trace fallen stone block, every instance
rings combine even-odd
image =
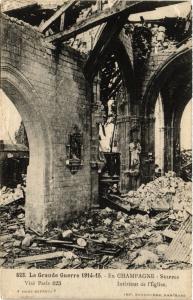
[[[146,265],[144,264],[150,263],[154,263],[158,262],[159,258],[157,255],[150,251],[146,250],[142,250],[139,252],[139,256],[135,259],[134,260],[132,263],[137,266]]]
[[[17,217],[18,219],[22,219],[26,216],[22,213],[18,215]]]
[[[83,238],[78,238],[77,240],[77,244],[82,247],[84,247],[88,244],[87,243]]]
[[[112,220],[108,218],[107,217],[104,221],[104,224],[108,226],[109,225],[112,223]]]
[[[17,238],[21,238],[25,237],[25,231],[23,227],[21,227],[17,230],[16,230],[14,234],[12,235]]]
[[[169,246],[165,244],[161,244],[156,247],[156,251],[158,255],[162,255],[167,251],[168,247]]]
[[[71,238],[73,234],[72,230],[66,230],[62,232],[62,236],[65,240],[67,237],[67,239]]]
[[[21,245],[21,241],[19,240],[15,240],[13,244],[13,247],[20,247]]]
[[[25,236],[25,237],[22,242],[22,246],[25,247],[29,247],[32,243],[33,238],[32,237],[31,235],[27,233]]]

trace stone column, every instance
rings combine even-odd
[[[173,126],[170,121],[169,124],[166,124],[165,129],[165,144],[164,159],[165,163],[164,163],[166,172],[167,171],[174,171],[178,174],[180,171],[180,127],[178,126]]]
[[[175,170],[174,169],[174,149],[176,146],[176,144],[174,148],[174,127],[170,124],[166,124],[165,129],[165,147],[164,156],[165,164],[164,162],[165,167],[165,171]]]
[[[127,192],[129,188],[129,178],[128,174],[129,168],[129,151],[130,131],[130,116],[118,116],[117,119],[117,136],[118,142],[117,140],[118,146],[118,152],[120,152],[120,191],[123,193]]]
[[[179,177],[180,176],[181,170],[181,147],[180,134],[181,130],[180,126],[181,122],[181,118],[176,118],[178,117],[174,118],[173,135],[173,169],[176,173]]]
[[[141,140],[142,144],[141,163],[141,168],[142,172],[141,177],[142,182],[146,183],[152,180],[153,178],[154,173],[155,155],[155,117],[151,115],[147,117],[143,117],[141,120]]]
[[[99,207],[99,171],[98,173],[99,167],[99,125],[102,121],[103,112],[102,107],[102,105],[100,99],[100,80],[98,77],[94,79],[93,86],[93,101],[91,105],[91,137],[91,158],[90,162],[91,170],[91,207],[95,208]]]
[[[120,186],[120,190],[123,194],[129,190],[136,188],[136,184],[134,188],[131,178],[129,174],[130,166],[130,154],[129,145],[132,140],[132,135],[134,134],[137,139],[139,139],[141,145],[140,136],[140,118],[136,116],[127,115],[125,116],[118,116],[117,120],[118,138],[118,150],[121,154],[120,159],[121,163]]]

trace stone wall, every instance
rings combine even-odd
[[[64,222],[90,207],[90,135],[89,98],[87,94],[87,85],[82,71],[84,60],[76,51],[66,47],[56,50],[54,46],[45,44],[43,36],[31,26],[20,21],[2,15],[1,22],[1,44],[2,88],[15,105],[22,117],[28,135],[30,150],[30,162],[27,179],[28,188],[26,199],[26,225],[43,232],[49,223],[60,223]],[[68,141],[68,136],[74,125],[78,126],[83,136],[83,146],[82,161],[83,165],[77,173],[72,175],[66,164],[67,157],[66,148]]]

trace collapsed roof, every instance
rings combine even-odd
[[[52,34],[71,29],[71,31],[77,31],[77,25],[79,28],[82,23],[88,23],[91,18],[97,19],[92,21],[89,28],[96,26],[103,23],[114,15],[121,14],[126,11],[131,20],[139,20],[141,15],[153,19],[160,18],[159,16],[167,15],[170,10],[170,17],[176,17],[176,10],[182,12],[184,18],[188,9],[189,11],[190,2],[180,3],[185,1],[140,1],[100,0],[97,1],[93,0],[85,1],[71,0],[3,0],[1,10],[8,15],[19,19],[34,26],[40,27],[40,31],[44,32],[49,28]],[[60,17],[64,15],[65,11],[65,18],[63,18],[63,25],[61,28],[61,21]],[[68,32],[66,39],[70,38],[73,35]],[[88,28],[87,24],[85,24],[83,30],[87,30]],[[65,39],[64,34],[62,39]],[[45,23],[49,25],[42,25]],[[71,27],[75,26],[75,28]]]

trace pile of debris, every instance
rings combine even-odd
[[[0,262],[3,267],[8,268],[54,268],[58,269],[73,268],[112,268],[116,269],[155,268],[167,269],[172,268],[190,268],[189,262],[179,261],[175,263],[165,258],[170,243],[175,237],[181,223],[176,220],[170,219],[168,213],[161,213],[151,219],[148,214],[144,215],[137,214],[129,216],[122,212],[118,212],[108,207],[104,209],[91,212],[82,216],[75,222],[71,222],[61,228],[55,228],[46,232],[43,237],[38,233],[25,228],[24,223],[24,216],[21,217],[21,212],[14,217],[8,212],[3,212],[2,217],[4,221],[1,226],[2,235],[0,237],[0,242],[2,249],[0,252]]]
[[[182,150],[181,153],[181,161],[182,165],[186,165],[190,163],[192,163],[192,151],[191,149],[189,150]]]
[[[164,175],[147,184],[142,184],[137,191],[130,191],[126,194],[121,196],[121,197],[110,195],[112,200],[114,200],[118,205],[123,205],[125,209],[129,210],[134,209],[145,212],[150,213],[153,211],[170,211],[170,217],[176,218],[178,220],[183,220],[186,214],[186,210],[191,208],[192,196],[192,182],[184,182],[181,178],[177,177],[175,173],[170,171]]]
[[[11,188],[4,186],[0,189],[0,207],[3,206],[8,205],[18,200],[24,200],[25,198],[26,187],[20,184],[18,184],[16,188]]]
[[[171,241],[174,237],[179,227],[179,223],[175,220],[169,219],[167,213],[161,213],[151,219],[147,214],[143,216],[139,214],[130,216],[124,213],[113,210],[107,207],[107,208],[95,211],[90,214],[86,214],[79,219],[78,222],[72,222],[62,228],[57,228],[50,230],[42,236],[24,227],[24,218],[20,218],[19,215],[15,218],[10,217],[10,213],[4,212],[2,216],[6,225],[1,225],[3,230],[0,239],[2,250],[0,253],[0,262],[3,267],[8,268],[55,268],[59,269],[72,268],[112,268],[117,269],[142,268],[159,268],[166,269],[178,266],[179,268],[190,267],[189,262],[178,262],[174,263],[165,259],[165,254]]]
[[[192,150],[185,150],[181,151],[180,162],[181,160],[181,177],[186,181],[192,181]]]
[[[24,209],[20,202],[24,198],[7,203],[5,195],[17,195],[16,191],[24,188],[20,186],[13,190],[7,189],[7,194],[4,187],[1,191],[1,198],[3,194],[4,204],[0,206],[1,223],[0,228],[1,230],[0,241],[1,248],[0,253],[0,265],[5,268],[54,268],[58,269],[73,268],[100,268],[129,269],[142,268],[171,269],[178,268],[182,269],[191,267],[190,262],[191,220],[192,216],[188,209],[191,199],[191,183],[184,182],[179,178],[177,178],[173,172],[169,172],[165,176],[158,178],[154,181],[140,187],[138,191],[128,193],[122,200],[126,202],[128,207],[136,207],[142,209],[132,213],[128,208],[127,213],[107,207],[89,212],[82,215],[75,220],[69,222],[63,226],[50,229],[42,235],[34,230],[25,227],[25,220]],[[187,257],[182,256],[178,260],[178,253],[175,251],[175,261],[172,260],[173,249],[179,243]],[[149,210],[154,210],[159,202],[159,211],[152,215]],[[167,211],[161,211],[163,207],[161,198],[163,203],[167,203]],[[160,202],[156,200],[160,198]]]

